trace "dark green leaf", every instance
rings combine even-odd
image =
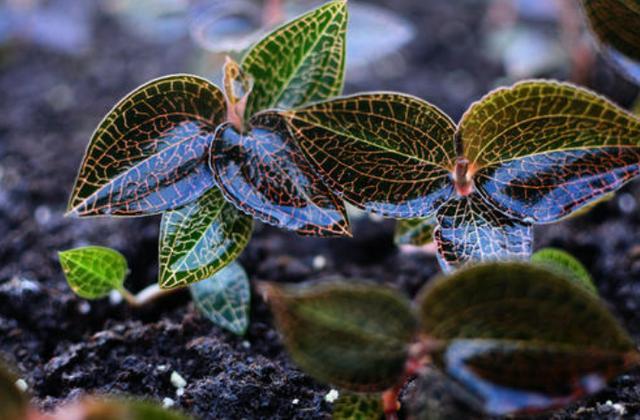
[[[415,334],[415,319],[408,300],[393,290],[385,287],[349,280],[349,282],[323,282],[319,284],[282,286],[271,283],[264,284],[261,288],[272,308],[277,326],[294,361],[304,370],[320,381],[356,391],[379,391],[393,386],[402,376],[410,342]]]
[[[637,30],[640,25],[640,2],[637,0],[582,0],[583,5],[590,23],[592,29],[602,43],[613,48],[633,60],[640,60],[640,34]]]
[[[345,42],[347,19],[346,0],[337,0],[326,4],[280,27],[253,46],[242,61],[242,69],[251,75],[255,81],[252,94],[250,95],[245,115],[248,120],[256,112],[270,108],[290,108],[339,95],[342,90],[345,62]]]
[[[216,128],[225,118],[224,96],[216,86],[203,79],[188,75],[171,75],[152,81],[138,88],[119,102],[102,121],[93,135],[80,170],[69,204],[69,214],[80,216],[115,215],[127,216],[151,214],[179,207],[192,201],[214,186],[213,178],[207,163],[208,151]]]
[[[167,289],[184,286],[209,278],[222,268],[237,258],[250,239],[253,223],[252,219],[242,214],[231,204],[227,202],[217,188],[213,188],[197,200],[177,210],[168,212],[163,215],[160,230],[160,254],[159,283],[162,288]]]
[[[469,170],[477,190],[494,207],[517,218],[532,222],[545,223],[555,221],[615,190],[640,173],[640,121],[624,110],[592,92],[567,84],[545,81],[529,81],[492,92],[469,109],[460,123],[458,134],[465,158],[470,161]]]
[[[222,124],[216,134],[211,156],[211,164],[217,182],[226,198],[242,211],[266,223],[295,231],[301,234],[321,236],[351,236],[344,204],[325,186],[306,160],[292,138],[282,117],[274,113],[260,113],[250,120],[250,132],[241,134],[230,124]]]
[[[339,398],[333,405],[332,420],[380,420],[384,419],[384,414],[382,404],[382,399],[380,394],[360,394],[348,392],[341,392]]]
[[[410,219],[406,220],[397,220],[394,235],[394,240],[397,245],[405,245],[422,246],[433,242],[433,233],[436,222],[434,219]]]
[[[460,270],[450,277],[437,279],[422,292],[419,299],[423,332],[433,341],[444,344],[441,351],[434,354],[435,364],[478,397],[485,410],[491,414],[544,411],[570,402],[584,395],[597,392],[613,377],[640,363],[640,357],[632,340],[594,294],[554,271],[539,266],[520,263],[493,263]]]
[[[453,138],[455,127],[452,121],[442,112],[428,103],[411,96],[388,93],[371,93],[336,99],[295,110],[282,112],[287,118],[297,141],[307,158],[331,188],[347,201],[360,208],[387,216],[401,218],[426,218],[432,215],[441,204],[452,195],[453,189],[449,174],[455,165],[455,155]]]
[[[568,253],[562,250],[553,248],[545,248],[538,251],[531,256],[531,262],[543,265],[549,269],[554,270],[570,279],[587,290],[597,295],[598,292],[589,273],[583,265],[574,257]]]
[[[128,271],[128,267],[125,257],[118,252],[109,248],[94,246],[89,246],[65,251],[59,252],[59,259],[68,283],[72,290],[81,297],[88,299],[96,299],[105,297],[113,290],[121,290]]]
[[[532,245],[532,228],[530,224],[520,222],[496,210],[485,202],[478,194],[473,193],[466,197],[454,196],[438,209],[436,219],[438,223],[434,231],[434,236],[438,249],[438,257],[443,270],[448,271],[468,263],[499,260],[526,260],[531,253]]]
[[[0,418],[6,420],[22,420],[26,418],[28,407],[28,401],[24,394],[15,386],[16,378],[6,370],[2,364],[0,364]]]
[[[190,290],[195,304],[200,311],[215,324],[230,331],[235,334],[240,335],[244,334],[248,325],[250,297],[250,287],[247,275],[242,267],[237,262],[233,262],[219,271],[209,278],[191,285]]]

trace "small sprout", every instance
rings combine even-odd
[[[383,413],[382,401],[379,394],[360,394],[348,392],[341,392],[333,406],[332,419],[335,420],[381,420]]]
[[[174,387],[179,389],[184,388],[186,387],[187,383],[185,379],[176,371],[171,372],[170,380],[171,382]]]
[[[564,271],[542,265],[511,262],[484,264],[460,270],[450,276],[442,276],[429,283],[419,294],[415,305],[418,309],[419,333],[414,333],[415,316],[407,300],[384,287],[352,280],[341,282],[287,286],[265,284],[261,286],[273,310],[276,324],[292,357],[303,369],[322,382],[335,384],[351,391],[384,391],[381,406],[385,414],[392,415],[397,409],[397,398],[403,382],[415,375],[423,376],[431,369],[437,369],[456,383],[456,387],[486,414],[498,416],[541,413],[565,406],[580,397],[598,392],[614,377],[640,365],[640,354],[633,341],[593,292],[588,290]]]

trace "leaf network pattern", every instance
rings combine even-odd
[[[361,208],[395,218],[435,218],[437,222],[434,233],[443,269],[449,270],[471,261],[528,258],[531,250],[531,224],[554,222],[616,190],[640,173],[640,120],[600,96],[569,84],[547,81],[529,81],[492,92],[469,108],[456,128],[448,117],[432,105],[413,97],[399,94],[369,93],[331,100],[280,113],[286,117],[293,135],[308,159],[332,190],[347,201]]]

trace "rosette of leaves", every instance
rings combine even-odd
[[[328,3],[276,29],[254,45],[238,63],[230,59],[225,64],[223,89],[198,76],[183,74],[164,76],[146,83],[123,98],[104,118],[92,136],[73,189],[67,214],[78,217],[114,216],[129,217],[161,214],[159,286],[165,289],[180,288],[213,277],[238,257],[250,239],[254,219],[305,235],[324,236],[349,236],[350,230],[344,204],[320,179],[293,140],[283,118],[277,113],[257,113],[272,108],[286,109],[329,98],[341,93],[343,84],[347,12],[345,0],[336,0]],[[221,305],[243,305],[231,313],[246,313],[246,286],[237,284],[244,276],[218,277],[214,280],[227,286],[232,296]],[[231,330],[243,331],[242,322]]]
[[[439,277],[426,285],[413,303],[392,288],[354,280],[294,285],[262,284],[260,288],[271,306],[277,327],[292,358],[301,368],[318,380],[353,392],[368,393],[384,392],[381,406],[389,417],[397,410],[397,396],[404,382],[415,375],[426,380],[435,369],[454,385],[443,389],[449,389],[478,411],[492,415],[533,414],[560,408],[584,396],[596,393],[617,375],[640,365],[640,354],[632,340],[596,295],[560,270],[540,264],[510,262],[482,264],[458,270],[452,275]],[[336,418],[345,418],[376,406],[367,394],[363,394],[358,398],[350,396],[339,404]],[[423,418],[425,413],[413,413],[413,418]],[[375,414],[365,411],[367,418],[375,418]]]
[[[640,83],[640,34],[637,29],[640,25],[640,0],[582,0],[582,4],[591,29],[600,43],[602,53],[621,69],[624,73],[635,81]]]
[[[399,242],[421,245],[433,235],[437,245],[439,261],[446,272],[469,262],[511,259],[527,259],[531,255],[532,225],[556,222],[601,199],[638,175],[640,168],[640,121],[634,116],[597,94],[570,84],[543,80],[531,80],[493,91],[470,107],[457,125],[438,108],[418,98],[397,93],[367,93],[338,98],[280,112],[287,120],[293,135],[310,163],[339,197],[359,208],[389,217],[410,220],[399,226]]]

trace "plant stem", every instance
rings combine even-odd
[[[124,287],[118,290],[125,301],[131,306],[137,308],[145,306],[154,301],[175,292],[175,289],[162,289],[156,284],[152,284],[139,292],[135,295],[130,292],[126,289]]]

